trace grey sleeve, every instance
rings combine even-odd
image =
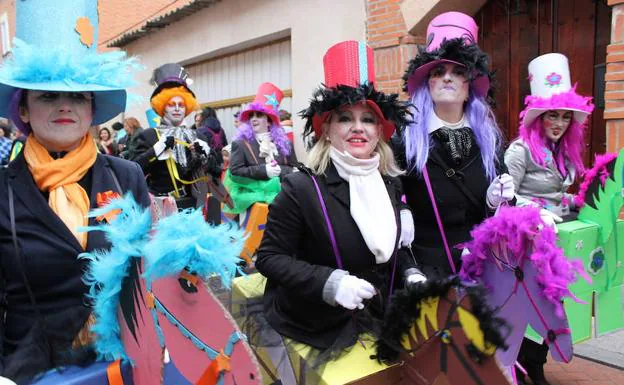
[[[335,299],[339,284],[343,277],[348,274],[348,272],[340,269],[336,269],[331,273],[324,286],[322,296],[325,302],[332,306],[336,306]]]
[[[513,142],[506,151],[504,157],[504,161],[508,169],[509,174],[513,178],[515,190],[517,192],[524,178],[526,172],[528,159],[527,158],[528,154],[525,148],[518,142]]]

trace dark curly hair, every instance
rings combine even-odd
[[[399,100],[399,94],[386,94],[375,89],[373,83],[367,83],[357,87],[353,87],[344,85],[339,85],[335,87],[326,87],[323,85],[314,91],[309,107],[299,112],[299,116],[306,120],[303,135],[308,136],[314,132],[313,125],[313,119],[315,115],[321,116],[324,113],[335,110],[346,105],[353,105],[365,100],[373,101],[380,109],[385,119],[394,123],[398,130],[407,124],[411,115],[408,110],[409,103]]]

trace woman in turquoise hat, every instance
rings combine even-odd
[[[75,353],[90,343],[88,328],[91,310],[85,298],[88,288],[81,279],[87,262],[79,257],[82,252],[111,248],[102,232],[81,232],[81,227],[109,220],[113,215],[88,219],[89,210],[105,205],[109,199],[130,193],[144,206],[150,205],[143,174],[137,164],[98,153],[88,128],[108,121],[125,110],[127,88],[132,82],[132,70],[138,66],[122,52],[97,53],[97,0],[71,1],[24,0],[16,2],[16,35],[11,58],[6,61],[0,71],[0,116],[9,117],[27,138],[23,150],[0,175],[0,270],[0,374],[19,383],[27,383],[33,376],[53,368],[88,359],[89,355]]]

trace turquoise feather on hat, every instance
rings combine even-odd
[[[133,77],[135,71],[142,68],[136,58],[129,58],[124,51],[97,52],[98,38],[98,0],[16,0],[16,34],[11,55],[0,67],[0,116],[8,117],[9,103],[14,92],[18,89],[69,92],[93,91],[95,104],[93,125],[106,122],[125,110],[127,95],[125,89],[135,84]]]

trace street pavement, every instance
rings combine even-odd
[[[574,351],[575,355],[584,358],[603,363],[624,370],[624,330],[616,333],[600,337],[574,346]]]
[[[606,364],[624,370],[624,330],[618,332],[596,338],[574,346],[574,351],[575,355],[594,361]],[[622,288],[622,298],[624,298],[624,285]],[[622,306],[624,310],[624,300]],[[624,380],[621,384],[624,385]]]
[[[545,369],[546,376],[551,385],[624,385],[624,330],[596,338],[574,346],[575,358],[568,364],[554,362],[550,357]]]
[[[547,379],[551,385],[624,385],[624,370],[614,368],[591,361],[575,356],[569,364],[555,362],[550,358],[545,367],[545,374]]]

